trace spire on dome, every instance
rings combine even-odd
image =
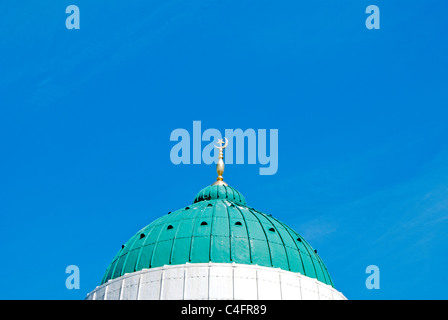
[[[224,167],[225,167],[223,159],[223,149],[227,147],[228,143],[228,139],[224,138],[225,140],[225,144],[223,140],[224,139],[219,139],[217,143],[221,145],[219,146],[214,145],[219,150],[219,154],[217,166],[217,172],[218,174],[217,181],[211,185],[223,185],[227,186],[229,185],[225,182],[223,180]]]

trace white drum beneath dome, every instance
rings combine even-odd
[[[124,275],[109,281],[97,287],[87,296],[86,300],[227,300],[346,300],[345,296],[331,286],[301,274],[276,268],[253,265],[230,263],[190,263],[179,265],[172,265],[142,270]]]

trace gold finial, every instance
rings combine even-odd
[[[217,168],[218,177],[216,182],[211,185],[223,185],[228,186],[226,185],[228,184],[223,181],[224,163],[223,158],[223,149],[227,147],[228,143],[228,139],[224,138],[225,140],[225,144],[223,140],[224,139],[219,139],[217,143],[221,145],[219,146],[215,146],[219,151],[219,155],[218,159]]]

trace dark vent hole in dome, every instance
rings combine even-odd
[[[299,241],[300,243],[302,240],[300,237],[296,239]]]
[[[185,210],[189,210],[191,208],[187,207],[186,206]]]
[[[210,207],[214,206],[210,203],[206,206]]]
[[[201,224],[201,226],[208,225],[208,223],[204,221],[202,222],[201,222],[200,226]]]
[[[240,222],[236,222],[235,225],[240,226],[243,224]]]
[[[141,235],[140,233],[140,239],[144,238],[145,236],[146,235],[142,233]]]
[[[126,245],[122,245],[122,250],[125,246]]]
[[[273,228],[269,228],[269,231],[274,232],[275,232],[275,229]]]
[[[173,229],[173,226],[171,225],[170,224],[167,228],[167,230],[172,229]]]

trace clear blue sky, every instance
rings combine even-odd
[[[35,1],[13,0],[0,3],[0,299],[82,299],[100,282],[108,264],[124,242],[157,217],[190,204],[198,191],[216,178],[214,165],[173,165],[170,160],[170,132],[178,127],[191,131],[194,120],[200,120],[204,129],[279,129],[279,167],[276,175],[259,176],[259,165],[226,165],[226,181],[244,194],[249,205],[277,217],[305,237],[325,261],[337,289],[351,299],[447,299],[448,261],[448,35],[448,2],[439,0],[411,1],[244,1],[179,0],[129,1]],[[67,30],[65,7],[76,3],[81,11],[81,30]],[[381,9],[381,30],[367,30],[365,8],[372,3]],[[77,264],[81,274],[80,290],[65,289],[65,267]],[[366,266],[377,265],[380,269],[380,290],[366,290]]]

